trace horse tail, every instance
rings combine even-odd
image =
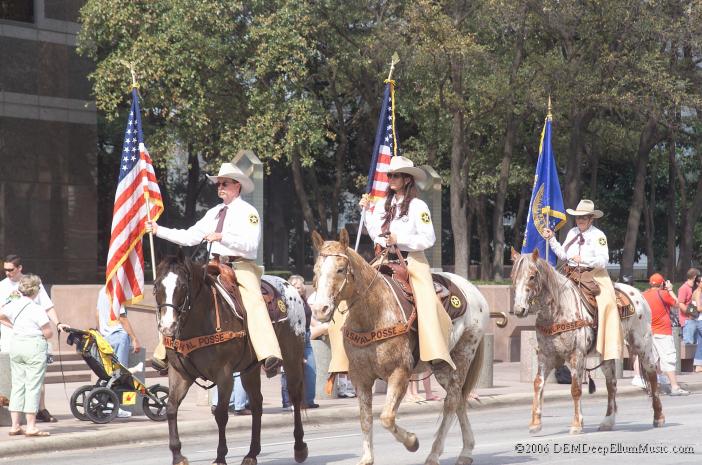
[[[477,384],[481,374],[484,358],[484,350],[485,342],[483,337],[477,348],[473,359],[470,364],[464,385],[462,391],[463,398],[466,400]]]

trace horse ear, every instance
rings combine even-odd
[[[315,250],[319,251],[324,242],[324,240],[317,230],[313,230],[312,233],[312,239]]]
[[[539,257],[539,251],[536,247],[531,254],[532,258],[533,261],[537,261],[537,260]]]
[[[345,228],[340,231],[339,243],[340,242],[345,249],[349,246],[349,236],[347,231]]]
[[[511,258],[513,262],[515,262],[519,259],[520,255],[514,248],[515,247],[511,247]]]

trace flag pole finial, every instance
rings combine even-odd
[[[121,60],[122,64],[126,66],[130,71],[132,82],[130,90],[135,89],[139,89],[139,85],[136,78],[136,74],[133,62],[125,61],[127,60]]]
[[[390,70],[388,75],[387,82],[391,80],[395,65],[400,61],[399,55],[395,52],[394,52],[391,59],[391,63]]]

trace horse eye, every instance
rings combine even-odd
[[[535,279],[535,275],[530,275],[529,278],[530,282],[531,281]]]

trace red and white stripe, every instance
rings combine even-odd
[[[379,148],[379,153],[373,179],[373,183],[371,187],[370,195],[373,201],[376,201],[385,197],[388,189],[388,179],[387,174],[389,170],[391,155],[390,147],[381,144]]]

